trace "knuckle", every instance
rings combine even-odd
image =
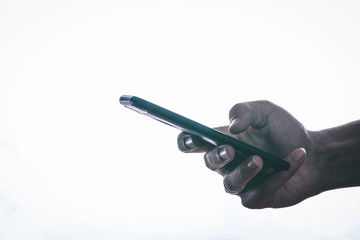
[[[255,102],[258,104],[267,105],[274,105],[271,101],[267,100],[260,100]]]
[[[223,168],[216,169],[216,172],[223,176],[227,175],[229,172],[226,168],[223,167]]]
[[[213,148],[207,152],[204,156],[205,163],[207,167],[208,168],[214,171],[219,169],[225,166],[228,162],[232,160],[234,154],[232,148],[230,148],[226,146],[219,146],[221,147],[217,147]]]
[[[247,103],[238,103],[234,105],[233,106],[230,111],[230,112],[234,112],[234,113],[245,108],[247,108]]]
[[[250,111],[250,102],[244,102],[242,103],[238,103],[233,106],[229,112],[229,119],[231,120],[236,117],[239,117],[245,113]]]
[[[211,149],[209,152],[208,152],[204,155],[204,159],[206,167],[213,171],[215,171],[217,168],[214,163],[214,155],[215,155]]]

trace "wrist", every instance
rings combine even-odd
[[[325,191],[333,189],[356,186],[360,186],[360,177],[359,173],[360,167],[360,121],[356,121],[348,124],[333,128],[323,130],[316,132],[312,132],[311,136],[313,141],[311,154],[320,172],[321,186],[320,185],[321,191]]]

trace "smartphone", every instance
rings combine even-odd
[[[264,166],[277,170],[288,170],[290,166],[289,162],[283,159],[234,138],[214,129],[201,124],[150,102],[136,96],[124,95],[120,97],[120,103],[126,107],[135,111],[183,131],[196,136],[209,143],[215,146],[227,144],[234,147],[236,158],[225,167],[229,170],[235,168],[243,160],[251,156],[256,155],[260,156],[264,162]]]

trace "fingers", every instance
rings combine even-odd
[[[221,174],[223,172],[219,171],[219,170],[234,159],[235,155],[235,151],[234,150],[231,146],[227,145],[217,147],[213,148],[207,152],[204,156],[205,163],[208,168]]]
[[[230,124],[229,128],[229,132],[233,134],[238,134],[246,130],[251,126],[255,128],[262,128],[266,123],[267,117],[271,112],[275,105],[267,101],[254,101],[256,102],[241,103],[237,104],[230,110],[229,115]]]
[[[304,161],[306,157],[306,152],[304,148],[300,148],[295,150],[289,155],[287,159],[290,163],[291,168],[287,171],[283,171],[275,172],[262,180],[262,181],[255,184],[248,190],[244,192],[239,194],[242,200],[242,204],[246,207],[251,208],[278,207],[286,206],[288,204],[283,202],[282,203],[276,202],[275,194],[279,189],[283,187],[287,191],[291,190],[284,187],[289,180],[296,172]]]
[[[177,142],[179,150],[186,153],[191,153],[189,152],[195,153],[200,152],[204,152],[214,146],[201,139],[200,138],[193,135],[191,135],[185,132],[182,132],[178,135]]]
[[[297,171],[306,158],[306,153],[305,149],[301,148],[294,150],[287,158],[291,166],[288,171],[266,171],[263,167],[264,164],[262,159],[257,156],[253,156],[239,163],[235,169],[229,171],[225,168],[234,161],[236,160],[234,149],[228,145],[223,145],[225,146],[216,147],[209,150],[204,157],[206,165],[208,168],[219,173],[224,176],[223,182],[225,191],[231,194],[235,194],[240,196],[242,200],[242,204],[246,207],[255,209],[269,207],[282,207],[294,204],[293,202],[290,202],[287,196],[282,200],[280,196],[284,193],[289,194],[293,190],[289,181]]]
[[[258,174],[261,170],[263,166],[263,162],[261,158],[257,156],[252,156],[243,162],[235,169],[224,177],[224,187],[226,191],[227,192],[233,194],[238,194],[245,188],[246,184]]]

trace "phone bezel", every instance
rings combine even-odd
[[[124,95],[120,97],[120,103],[126,107],[144,115],[148,116],[180,130],[197,136],[215,146],[227,144],[231,145],[235,151],[237,160],[232,162],[228,167],[232,168],[238,165],[240,160],[254,155],[258,155],[263,159],[265,166],[278,170],[288,170],[290,166],[289,162],[283,159],[232,137],[223,133],[192,120],[155,104],[138,97],[129,95]]]

